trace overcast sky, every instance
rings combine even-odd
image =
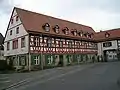
[[[64,19],[78,23],[90,26],[96,31],[109,29],[116,28],[120,28],[120,0],[0,0],[0,33],[5,34],[9,20],[12,10],[14,6],[21,8],[28,9],[26,10],[31,10],[36,12],[45,14],[56,17]]]

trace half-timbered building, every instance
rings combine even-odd
[[[16,69],[21,69],[21,68],[29,70],[37,69],[41,69],[59,66],[64,66],[74,64],[78,64],[84,62],[91,62],[96,55],[97,53],[97,45],[94,40],[93,38],[95,31],[90,27],[85,25],[79,24],[65,20],[60,19],[45,15],[26,10],[14,7],[9,23],[6,33],[4,43],[5,49],[4,49],[7,60],[13,62],[14,67],[16,67]]]

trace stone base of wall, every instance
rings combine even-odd
[[[97,56],[92,54],[83,55],[81,54],[66,54],[62,55],[48,54],[30,54],[30,56],[27,54],[22,55],[12,56],[7,59],[9,59],[13,61],[13,66],[17,69],[15,69],[16,71],[23,70],[27,71],[28,70],[38,70],[50,68],[60,67],[79,64],[92,63],[97,62]]]

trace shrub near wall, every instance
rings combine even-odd
[[[8,68],[7,61],[5,60],[0,60],[0,71],[7,70]]]

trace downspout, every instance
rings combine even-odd
[[[43,64],[42,53],[42,48],[41,50],[41,54],[40,52],[41,58],[41,68],[43,71]],[[42,37],[43,40],[42,34],[42,32],[40,36]],[[41,47],[42,47],[42,46],[41,45]],[[44,46],[43,47],[44,49]]]
[[[29,71],[31,71],[31,61],[30,48],[30,35],[28,33],[28,63]]]

